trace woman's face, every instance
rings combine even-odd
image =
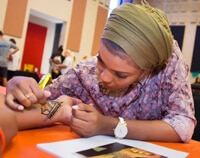
[[[143,71],[142,70],[137,68],[132,65],[129,65],[126,60],[121,59],[120,57],[116,56],[109,52],[102,42],[101,42],[99,51],[98,60],[98,64],[99,76],[101,81],[107,89],[112,90],[114,90],[127,87],[131,84],[135,82],[138,82],[139,78],[141,75]]]

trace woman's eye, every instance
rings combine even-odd
[[[97,56],[98,62],[101,66],[104,66],[105,65],[100,56],[99,55]]]
[[[117,77],[122,79],[126,79],[128,77],[120,74],[116,74]]]

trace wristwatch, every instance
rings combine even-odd
[[[122,139],[127,135],[128,131],[128,130],[125,120],[121,117],[119,117],[119,121],[117,125],[114,130],[114,134],[116,138]]]

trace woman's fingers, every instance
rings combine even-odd
[[[33,78],[23,77],[16,77],[12,79],[9,81],[9,85],[7,88],[5,101],[8,106],[13,109],[19,110],[23,110],[25,106],[26,107],[30,107],[33,104],[37,103],[42,104],[42,105],[46,103],[46,99],[52,94],[50,92],[41,90],[38,84]]]

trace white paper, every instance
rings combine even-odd
[[[113,137],[108,136],[104,136],[98,135],[100,136],[96,136],[88,138],[82,138],[70,140],[55,142],[49,143],[37,144],[38,148],[45,151],[58,157],[67,158],[79,158],[81,157],[76,154],[76,152],[89,149],[100,146],[116,142],[127,145],[142,149],[165,156],[169,158],[185,158],[188,154],[188,153],[164,147],[150,143],[145,142],[143,141],[139,141],[127,139],[117,139]]]

